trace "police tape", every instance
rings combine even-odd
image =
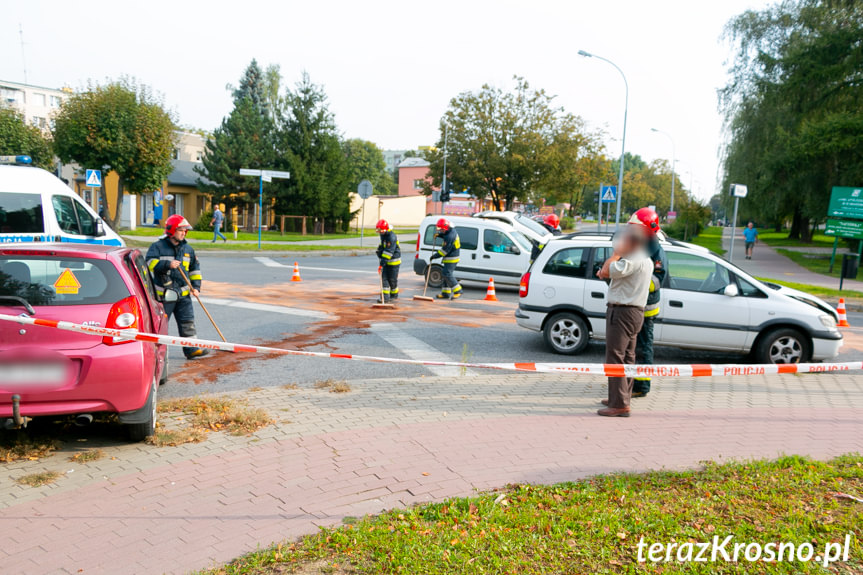
[[[112,337],[118,340],[137,341],[184,347],[192,347],[238,353],[255,353],[339,359],[379,363],[497,370],[538,373],[563,373],[617,377],[688,377],[739,376],[829,372],[859,370],[863,369],[863,362],[775,364],[706,364],[628,365],[593,363],[534,363],[524,362],[502,363],[472,363],[405,359],[296,350],[259,346],[147,333],[131,329],[120,329],[91,326],[64,321],[0,314],[0,320],[21,324],[52,328],[103,337]]]

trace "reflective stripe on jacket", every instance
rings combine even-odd
[[[380,234],[381,242],[377,250],[381,265],[385,265],[396,266],[401,264],[401,255],[399,242],[395,233],[391,230]]]
[[[443,243],[437,251],[442,257],[442,263],[458,263],[460,260],[460,240],[455,228],[450,228],[440,236]]]
[[[146,263],[152,274],[157,294],[164,295],[164,289],[173,289],[182,296],[187,296],[191,294],[180,270],[170,268],[170,262],[175,260],[180,261],[185,272],[193,288],[201,290],[202,275],[199,262],[192,247],[185,240],[176,246],[165,236],[150,245],[146,255]]]

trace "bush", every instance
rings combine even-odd
[[[662,231],[667,235],[672,238],[683,241],[689,241],[703,231],[704,225],[702,222],[688,222],[688,227],[685,221],[679,219],[671,224],[662,225]]]
[[[575,226],[575,221],[573,217],[566,215],[561,218],[560,225],[562,230],[566,231],[569,230],[573,230]]]

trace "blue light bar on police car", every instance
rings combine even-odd
[[[0,164],[10,164],[17,165],[32,164],[32,158],[27,155],[0,155]]]

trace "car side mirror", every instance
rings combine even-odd
[[[95,236],[98,237],[105,236],[106,234],[105,228],[103,220],[99,219],[96,220],[95,232]]]
[[[739,290],[736,284],[729,284],[724,288],[723,293],[725,296],[732,297],[737,297],[739,294]]]
[[[167,289],[164,294],[162,299],[163,303],[173,303],[177,301],[179,297],[176,291],[172,289]]]

